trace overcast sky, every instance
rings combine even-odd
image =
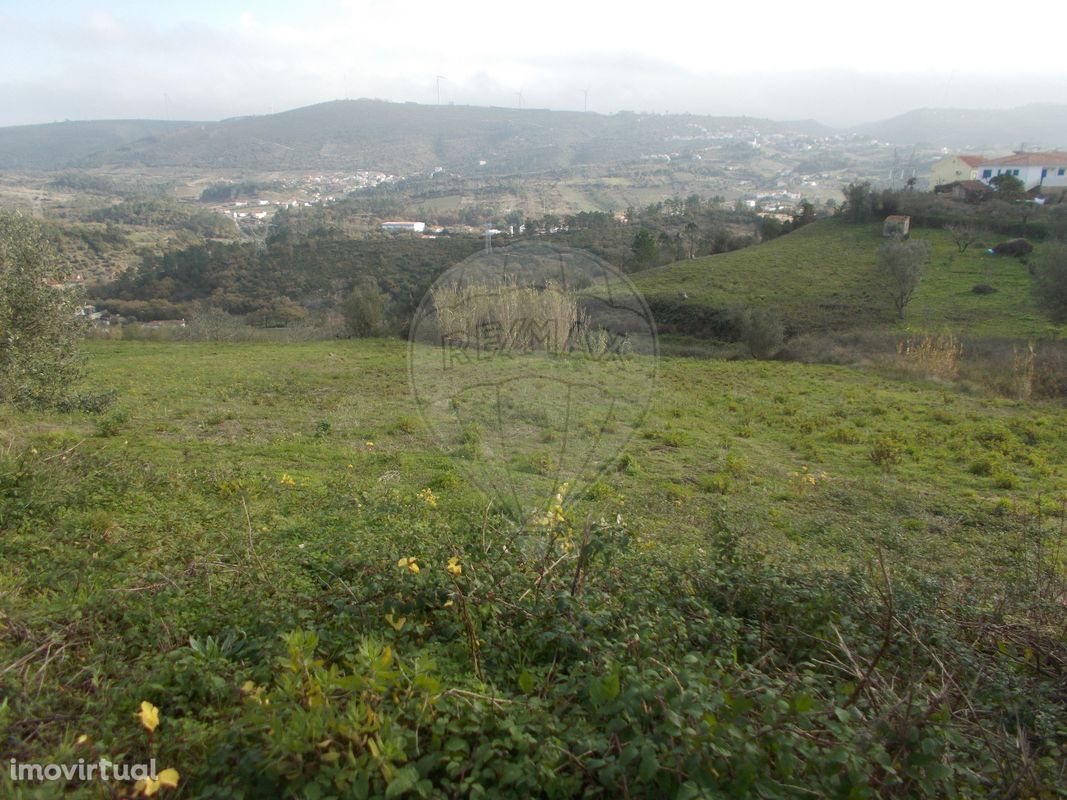
[[[103,118],[215,119],[276,111],[333,99],[367,97],[425,103],[445,103],[583,109],[606,113],[622,110],[764,116],[779,119],[813,118],[837,126],[877,120],[920,107],[1006,108],[1036,102],[1067,103],[1067,67],[1062,56],[1067,27],[1067,3],[1048,3],[1018,17],[1006,3],[908,0],[887,3],[835,0],[812,2],[598,3],[552,0],[527,3],[366,0],[185,0],[181,2],[49,0],[18,3],[0,3],[0,125]]]

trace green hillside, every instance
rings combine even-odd
[[[1037,305],[1027,264],[1019,259],[988,255],[980,246],[959,254],[947,232],[937,229],[913,229],[912,238],[930,241],[933,256],[903,324],[898,321],[888,298],[875,284],[876,252],[883,242],[880,224],[854,225],[832,217],[760,245],[728,253],[671,264],[631,276],[667,326],[684,331],[688,320],[699,320],[719,310],[739,305],[773,308],[782,316],[789,332],[817,332],[888,326],[939,331],[947,326],[959,334],[974,336],[1061,338],[1067,335],[1067,326],[1050,323]],[[991,294],[975,294],[972,288],[983,283],[997,290]],[[1041,245],[1030,259],[1039,257]]]

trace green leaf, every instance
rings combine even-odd
[[[415,788],[419,780],[419,775],[414,766],[408,765],[397,771],[393,779],[389,784],[385,794],[385,798],[396,798]]]
[[[528,670],[524,670],[518,677],[518,685],[521,691],[525,694],[529,694],[533,689],[535,684],[535,680],[532,674]]]
[[[647,746],[643,749],[641,759],[638,770],[638,776],[641,781],[649,781],[655,777],[659,770],[659,765],[654,748]]]

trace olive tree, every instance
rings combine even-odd
[[[924,269],[930,257],[930,246],[925,240],[902,240],[893,238],[879,249],[877,259],[880,280],[891,297],[899,318],[903,320],[905,311],[920,283]]]
[[[60,400],[80,374],[80,363],[75,349],[82,327],[76,314],[80,300],[79,292],[61,285],[67,275],[37,223],[18,213],[0,212],[0,401],[23,405],[47,406]]]
[[[981,235],[980,231],[974,224],[967,223],[946,224],[945,229],[950,235],[953,241],[956,245],[960,254],[963,254],[970,246],[978,241]]]
[[[378,282],[368,276],[362,276],[342,302],[341,309],[346,329],[350,336],[360,338],[373,336],[381,333],[384,313],[385,299],[379,289]]]

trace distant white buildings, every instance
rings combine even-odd
[[[423,233],[425,229],[425,223],[417,221],[389,221],[381,223],[381,230],[388,232],[398,232]]]

